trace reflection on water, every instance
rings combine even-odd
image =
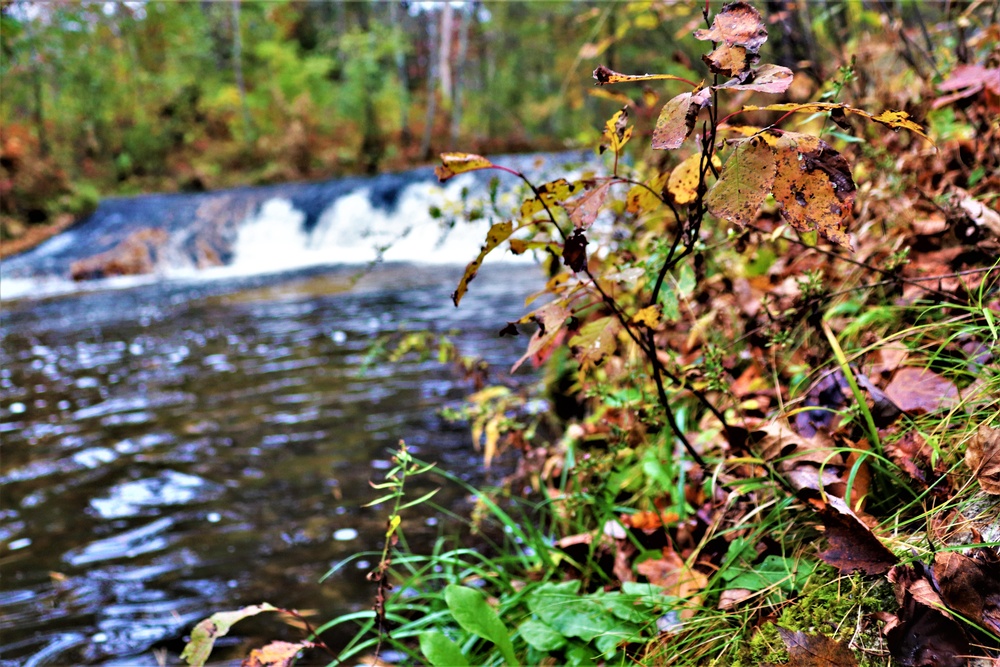
[[[461,329],[458,346],[505,369],[518,355],[519,342],[495,336],[502,324],[522,314],[523,297],[536,283],[532,268],[487,267],[457,311],[448,298],[458,274],[453,270],[381,269],[347,292],[343,276],[314,274],[253,285],[168,285],[80,295],[65,299],[4,303],[0,352],[0,436],[3,440],[0,515],[0,665],[106,664],[135,665],[175,664],[182,637],[196,621],[212,612],[267,600],[280,606],[318,610],[321,619],[372,604],[363,562],[355,562],[321,585],[316,582],[332,565],[357,552],[379,547],[386,507],[360,508],[373,494],[367,482],[379,476],[400,437],[418,454],[456,471],[476,471],[478,461],[464,428],[442,422],[436,409],[470,390],[451,371],[432,362],[407,361],[358,373],[368,345],[378,334],[403,328]],[[239,625],[223,647],[241,642]]]

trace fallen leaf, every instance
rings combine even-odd
[[[986,494],[1000,495],[1000,428],[992,427],[986,424],[982,424],[974,435],[967,448],[965,458],[966,465],[972,470],[982,489]]]
[[[636,571],[647,578],[651,584],[662,587],[666,594],[689,600],[680,613],[682,619],[691,618],[695,613],[700,601],[698,594],[707,584],[708,579],[706,575],[687,566],[683,559],[671,548],[666,547],[662,550],[663,558],[646,560],[636,565]]]
[[[926,368],[904,367],[897,370],[892,380],[885,390],[886,395],[904,412],[912,414],[930,413],[951,408],[958,400],[958,391],[954,384]]]
[[[842,642],[838,642],[822,634],[810,635],[800,631],[792,631],[778,626],[777,630],[789,652],[789,660],[786,664],[796,667],[853,667],[858,664],[852,651]]]
[[[940,552],[935,555],[932,574],[941,598],[950,610],[981,625],[996,634],[1000,634],[1000,562],[996,553],[988,549],[982,549],[975,552],[980,558],[973,558],[957,552]]]
[[[831,547],[818,555],[825,562],[835,567],[844,575],[859,571],[869,575],[885,574],[898,562],[898,558],[853,513],[845,514],[828,505],[819,514],[826,529],[824,533]]]
[[[896,566],[889,571],[888,578],[894,585],[894,590],[900,609],[897,615],[898,621],[886,634],[891,655],[905,667],[964,667],[970,646],[964,628],[942,610],[944,603],[933,589],[922,564],[917,563],[913,566]]]

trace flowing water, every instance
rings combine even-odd
[[[316,610],[315,621],[370,607],[373,590],[365,578],[372,559],[358,559],[321,584],[320,577],[345,557],[380,548],[387,508],[361,508],[374,494],[368,480],[380,480],[401,437],[419,456],[470,477],[482,474],[466,426],[445,423],[438,410],[470,393],[470,383],[437,362],[411,360],[362,368],[368,346],[381,334],[403,330],[460,330],[454,339],[463,353],[483,356],[495,369],[507,369],[523,348],[523,339],[497,338],[500,327],[523,314],[524,296],[539,287],[538,270],[524,263],[486,265],[458,310],[449,301],[461,267],[382,264],[355,283],[356,267],[328,267],[212,280],[147,278],[128,288],[112,282],[57,297],[4,299],[0,353],[0,483],[0,665],[173,665],[193,623],[212,613],[266,600],[278,606]],[[218,645],[237,655],[254,636],[284,632],[279,625],[248,621]],[[466,500],[455,488],[441,493],[441,503],[461,509]],[[443,527],[428,513],[418,531],[430,538]],[[271,214],[263,203],[247,221],[254,224]]]

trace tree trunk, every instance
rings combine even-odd
[[[454,11],[451,2],[444,2],[442,11],[441,28],[439,47],[439,55],[438,64],[441,88],[441,96],[443,104],[447,111],[451,107],[453,91],[452,68],[451,55]]]
[[[459,27],[459,39],[455,73],[450,134],[451,142],[454,146],[457,142],[460,134],[462,114],[462,97],[464,86],[465,63],[467,56],[469,32],[472,16],[477,6],[473,3],[461,10],[461,17]]]
[[[401,45],[401,39],[405,32],[405,27],[399,13],[400,3],[394,0],[390,4],[390,21],[393,28],[398,34],[394,55],[400,89],[400,121],[401,131],[400,140],[403,148],[408,148],[412,141],[412,136],[409,124],[409,108],[410,104],[409,83],[409,78],[406,65],[405,54]]]
[[[234,74],[240,98],[243,118],[245,142],[253,143],[255,136],[255,130],[250,113],[247,100],[247,95],[242,66],[242,46],[240,22],[240,6],[241,0],[232,0],[233,42],[233,62]]]
[[[37,40],[32,21],[32,19],[25,21],[25,31],[31,45],[30,52],[31,70],[31,81],[33,97],[33,105],[32,114],[34,118],[39,145],[39,153],[42,158],[48,157],[50,150],[47,134],[45,126],[43,84],[43,78],[41,70],[41,60],[38,53]]]
[[[431,156],[431,144],[437,107],[437,99],[438,69],[437,62],[434,57],[438,41],[436,23],[432,20],[427,22],[430,61],[430,69],[427,82],[427,105],[426,109],[424,131],[419,152],[422,160],[429,160]]]

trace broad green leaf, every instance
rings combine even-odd
[[[773,555],[769,555],[761,563],[748,570],[729,569],[722,572],[722,576],[730,589],[747,589],[753,591],[759,591],[773,586],[781,590],[788,592],[799,590],[803,587],[815,568],[815,563]]]
[[[761,137],[751,137],[738,145],[722,169],[718,180],[706,195],[705,202],[708,209],[713,215],[742,227],[754,221],[775,180],[776,168],[773,149]]]
[[[226,635],[233,624],[245,618],[267,611],[278,611],[279,609],[267,603],[256,605],[251,605],[235,611],[219,612],[206,619],[199,622],[191,632],[191,638],[181,654],[180,658],[187,661],[191,667],[203,667],[208,659],[216,639]]]
[[[579,581],[571,581],[558,584],[547,583],[533,590],[527,597],[527,605],[539,620],[564,637],[577,637],[588,642],[604,634],[628,631],[628,627],[621,624],[610,611],[605,609],[600,602],[589,596],[581,596],[577,594]]]
[[[489,605],[481,592],[471,588],[450,583],[445,589],[445,599],[451,614],[461,627],[467,631],[494,643],[509,665],[518,665],[512,643],[505,626],[493,608]]]
[[[492,225],[487,234],[485,243],[476,259],[469,263],[456,289],[452,295],[453,303],[457,307],[468,288],[468,284],[477,274],[486,256],[513,233],[513,222],[507,221]]]
[[[547,652],[557,650],[565,646],[567,641],[564,636],[549,626],[537,620],[531,619],[521,624],[518,629],[521,637],[527,643],[538,651]]]
[[[489,168],[495,166],[486,158],[477,154],[451,152],[453,153],[441,153],[442,165],[435,168],[435,173],[439,180],[443,182],[459,174],[471,171]]]
[[[428,631],[420,634],[419,642],[421,651],[426,657],[429,664],[435,667],[465,667],[469,665],[459,646],[439,631]]]
[[[847,248],[852,248],[846,229],[846,220],[852,211],[856,190],[849,165],[844,157],[816,136],[771,129],[763,134],[774,141],[774,149],[776,170],[772,191],[781,209],[781,216],[799,231],[816,231],[827,240]]]

